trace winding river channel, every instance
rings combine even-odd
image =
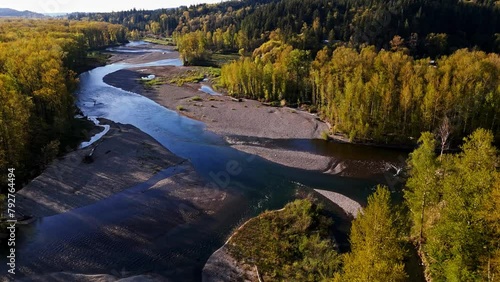
[[[198,174],[208,181],[221,185],[239,197],[239,202],[220,214],[204,215],[199,219],[174,228],[163,223],[164,214],[157,212],[169,202],[164,192],[140,193],[158,181],[172,175],[172,169],[163,170],[146,182],[91,205],[76,209],[69,212],[40,219],[31,225],[19,227],[17,252],[19,277],[63,271],[88,274],[135,275],[152,272],[158,273],[172,281],[187,281],[200,280],[202,267],[210,255],[222,245],[233,229],[245,220],[267,209],[280,208],[295,197],[297,190],[311,192],[315,189],[335,191],[361,203],[365,202],[367,197],[383,176],[368,178],[342,177],[325,173],[288,168],[239,151],[228,145],[224,139],[206,130],[203,123],[180,115],[141,95],[110,86],[103,82],[103,76],[124,68],[172,65],[179,67],[182,63],[178,58],[143,64],[133,64],[117,63],[94,69],[80,75],[80,87],[77,93],[77,105],[86,116],[99,118],[103,117],[118,123],[131,124],[151,136],[173,153],[190,161]],[[362,160],[368,163],[372,158],[375,163],[396,163],[401,153],[388,150],[314,140],[277,140],[269,145],[324,154],[334,155],[339,158]],[[237,163],[242,172],[226,178],[228,162]],[[2,254],[0,271],[4,274],[5,259]]]

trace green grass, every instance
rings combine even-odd
[[[175,45],[172,38],[170,37],[160,39],[151,37],[147,37],[143,39],[143,41],[156,44],[168,46],[175,46]]]
[[[196,83],[200,82],[206,78],[213,79],[211,80],[218,78],[220,75],[220,69],[212,67],[196,67],[186,71],[183,73],[179,74],[172,78],[170,78],[169,83],[174,84],[181,86],[187,83]]]
[[[145,88],[150,89],[155,88],[153,87],[165,84],[165,81],[161,78],[155,77],[157,78],[155,78],[151,80],[142,80],[141,78],[140,82],[144,85]]]
[[[205,78],[204,74],[196,71],[197,70],[189,70],[184,74],[182,74],[177,77],[173,78],[169,81],[169,83],[174,84],[181,86],[187,83],[197,83],[201,81]]]
[[[203,101],[203,99],[199,96],[198,95],[193,97],[192,96],[191,101]]]
[[[186,107],[185,109],[182,105],[179,105],[175,108],[179,111],[186,111]]]
[[[211,67],[201,67],[201,69],[207,73],[209,77],[220,77],[221,73],[221,68]]]

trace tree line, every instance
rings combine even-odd
[[[332,124],[333,131],[343,133],[353,140],[371,140],[383,143],[414,143],[421,132],[437,130],[444,120],[449,120],[454,129],[451,137],[456,141],[480,127],[487,128],[494,132],[496,138],[500,138],[500,88],[500,58],[498,54],[462,49],[436,60],[425,59],[415,59],[401,50],[387,51],[378,51],[372,46],[363,47],[359,50],[348,47],[339,47],[332,51],[328,48],[321,49],[312,62],[308,51],[296,49],[282,41],[278,35],[271,35],[271,40],[254,50],[252,55],[222,66],[220,83],[230,95],[268,101],[280,101],[284,104],[294,105],[309,104],[327,121]]]
[[[126,31],[123,27],[106,23],[78,22],[58,20],[29,20],[5,19],[0,22],[0,170],[5,172],[9,166],[15,168],[18,181],[23,182],[33,177],[67,146],[76,146],[77,138],[82,138],[80,130],[82,125],[74,119],[76,111],[72,94],[77,86],[78,80],[74,71],[86,63],[88,49],[124,42]],[[4,173],[0,182],[5,184]]]
[[[394,281],[408,281],[404,263],[405,253],[403,246],[404,234],[404,228],[397,224],[400,219],[395,208],[391,203],[390,193],[387,188],[380,186],[368,200],[368,205],[358,218],[353,221],[350,235],[351,251],[341,255],[331,234],[332,220],[318,204],[313,202],[309,199],[295,201],[286,205],[282,211],[266,212],[256,218],[252,219],[234,234],[228,244],[229,251],[238,261],[257,266],[265,281],[373,281],[377,282]]]

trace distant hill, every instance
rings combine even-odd
[[[7,8],[0,8],[0,17],[15,17],[34,18],[42,18],[46,17],[45,15],[29,11],[18,11],[13,9]]]

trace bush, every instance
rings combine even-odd
[[[140,80],[144,87],[148,89],[152,89],[155,86],[162,85],[166,82],[162,79],[159,78],[155,78],[151,80]]]
[[[191,98],[191,101],[203,101],[203,99],[199,96],[195,96]]]
[[[331,277],[340,269],[340,257],[336,251],[334,243],[331,239],[329,230],[332,223],[330,218],[322,214],[322,210],[309,200],[297,200],[286,205],[283,210],[264,213],[248,222],[236,232],[229,243],[229,251],[240,261],[257,265],[265,280],[284,281],[320,281]]]
[[[186,111],[186,109],[181,105],[179,105],[175,108],[179,111]]]
[[[321,137],[322,139],[327,141],[328,139],[329,141],[330,136],[329,138],[329,133],[328,131],[324,131],[321,133]]]

